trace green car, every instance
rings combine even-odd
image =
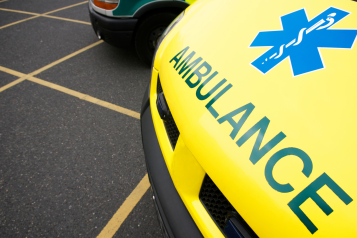
[[[148,64],[151,64],[154,52],[158,39],[169,24],[184,10],[192,3],[197,0],[109,0],[89,0],[89,11],[92,25],[96,35],[101,39],[110,44],[117,47],[126,47],[134,44],[139,58]]]

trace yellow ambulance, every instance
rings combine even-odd
[[[357,108],[357,2],[352,0],[303,0],[297,1],[275,0],[200,0],[189,7],[169,26],[160,39],[152,69],[151,82],[144,96],[141,114],[141,129],[147,167],[156,205],[166,237],[289,238],[348,238],[357,237]]]

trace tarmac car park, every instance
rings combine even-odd
[[[211,0],[200,0],[185,10],[160,37],[152,70],[151,83],[144,95],[141,112],[141,129],[147,168],[162,225],[168,237],[226,237],[230,238],[267,237],[281,238],[306,237],[324,238],[331,237],[357,237],[357,191],[356,187],[357,149],[356,145],[357,59],[357,2],[350,0],[285,1],[281,0],[261,1]]]
[[[154,51],[156,47],[157,40],[166,28],[175,18],[181,12],[192,3],[196,0],[113,0],[89,0],[89,9],[92,25],[96,35],[101,39],[114,46],[121,47],[127,47],[135,44],[136,51],[141,60],[151,65]]]
[[[106,44],[95,35],[88,14],[88,0],[0,0],[0,237],[161,237],[161,226],[168,237],[271,237],[276,238],[313,237],[356,237],[356,138],[356,61],[357,2],[350,0],[305,0],[295,1],[273,0],[268,1],[200,0],[188,7],[163,33],[159,39],[153,69],[147,69],[130,47],[119,48]]]
[[[103,42],[94,35],[88,12],[88,1],[80,0],[63,0],[59,1],[39,0],[0,0],[0,216],[0,238],[25,237],[31,238],[44,237],[146,237],[160,238],[161,234],[147,177],[140,133],[140,109],[142,97],[150,78],[150,69],[139,60],[134,49],[129,48],[119,49]]]

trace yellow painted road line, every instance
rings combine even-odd
[[[100,44],[104,41],[100,40],[75,52],[64,57],[45,66],[27,75],[32,76],[34,76],[56,65],[79,54],[96,46]],[[14,70],[9,69],[5,67],[0,66],[0,70],[7,73],[20,77],[25,76],[25,74],[18,72]]]
[[[105,101],[101,100],[79,92],[61,86],[41,79],[34,77],[29,74],[28,75],[9,69],[5,67],[0,66],[0,71],[2,71],[15,76],[20,77],[19,79],[14,81],[11,83],[0,88],[0,92],[1,92],[27,79],[28,80],[36,83],[56,90],[78,98],[98,105],[112,110],[132,117],[138,119],[140,119],[140,114],[136,112]]]
[[[113,237],[122,224],[130,213],[146,192],[150,186],[149,179],[148,181],[148,177],[147,173],[144,177],[133,191],[127,198],[108,223],[97,237],[98,238],[109,238]]]
[[[1,26],[0,29],[2,29],[16,24],[30,20],[36,18],[40,17],[38,16],[34,16],[29,18],[28,18],[15,22],[8,24],[4,26]]]
[[[3,2],[5,2],[9,0],[1,0],[0,3]]]
[[[49,14],[60,11],[66,9],[80,5],[87,3],[89,2],[87,1],[86,1],[79,3],[75,4],[65,7],[59,9],[44,13],[44,15]]]
[[[48,12],[42,14],[38,13],[31,12],[18,10],[4,8],[0,8],[0,10],[5,11],[13,12],[18,13],[33,15],[37,15],[37,16],[50,14],[56,12],[66,9],[83,4],[88,2],[89,1],[85,1],[80,3],[75,4],[65,7]]]
[[[46,15],[44,14],[40,16],[45,17],[56,19],[68,21],[78,23],[90,25],[92,24],[89,22],[88,22],[77,20],[67,18],[59,17],[50,15]]]
[[[0,10],[5,11],[13,12],[18,13],[33,15],[39,16],[42,14],[35,13],[24,11],[10,9],[0,8]]]
[[[67,88],[47,81],[31,76],[29,76],[27,80],[31,81],[36,83],[56,90],[67,94],[92,103],[118,112],[135,118],[140,120],[140,114],[136,112],[110,103],[90,96],[73,90]]]
[[[58,60],[39,69],[29,74],[29,75],[34,76],[56,65],[62,62],[79,54],[91,48],[92,48],[97,45],[101,44],[104,41],[100,40],[92,44],[77,51]]]
[[[50,82],[33,77],[34,76],[58,64],[79,54],[103,42],[104,41],[99,41],[94,43],[75,52],[52,63],[41,68],[27,75],[4,67],[0,66],[0,71],[17,76],[21,78],[1,88],[0,91],[1,92],[27,79],[28,80],[42,85],[62,92],[76,97],[83,100],[93,103],[98,105],[138,119],[140,119],[140,114],[134,111],[125,108],[90,96],[70,89],[61,86]]]
[[[0,71],[2,71],[9,74],[19,77],[23,77],[27,75],[22,73],[21,73],[17,71],[10,69],[9,69],[5,67],[0,66]]]
[[[135,118],[138,119],[140,119],[140,113],[138,113],[134,111],[124,108],[108,102],[100,100],[96,101],[98,102],[92,102],[103,107],[109,108],[110,109],[121,113]],[[91,97],[91,99],[90,98],[86,98],[82,99],[91,102],[93,98],[93,101],[97,99]]]
[[[22,77],[4,86],[0,88],[0,92],[1,92],[15,85],[16,85],[21,82],[25,80],[26,80],[26,76],[24,77]]]
[[[0,66],[0,71],[4,71],[3,72],[19,77],[21,77],[20,78],[0,88],[0,92],[2,92],[7,89],[20,83],[27,79],[28,75],[24,74],[14,70],[9,69],[5,67]]]
[[[8,24],[4,26],[1,26],[0,29],[1,29],[20,23],[36,18],[41,16],[55,19],[68,21],[78,23],[89,25],[92,23],[83,21],[66,18],[48,15],[46,14],[49,14],[60,11],[66,9],[83,4],[87,3],[89,1],[85,1],[80,3],[75,4],[65,7],[58,9],[42,14],[24,11],[16,10],[12,9],[0,8],[1,11],[6,11],[24,14],[34,15],[34,17],[32,17],[22,20]],[[0,3],[2,2],[1,0]],[[6,1],[8,0],[4,0]]]

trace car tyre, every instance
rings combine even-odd
[[[141,60],[150,66],[152,64],[153,56],[156,47],[157,41],[162,34],[170,23],[178,16],[173,13],[158,13],[148,17],[140,24],[136,33],[135,40],[135,47],[138,55]]]

